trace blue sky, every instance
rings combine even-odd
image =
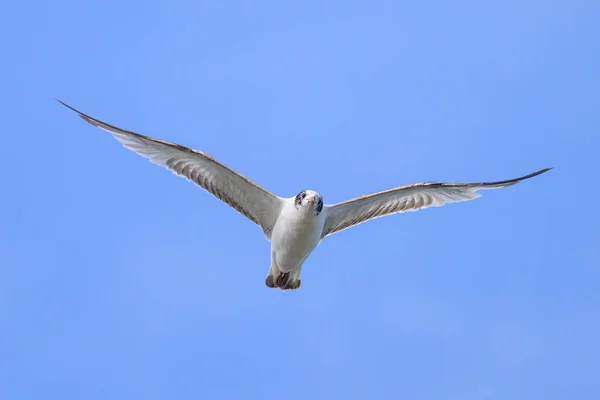
[[[332,399],[591,399],[600,397],[600,290],[600,221],[594,201],[598,196],[600,28],[600,3],[592,1],[509,2],[276,1],[95,2],[10,2],[1,6],[3,139],[0,240],[0,399],[164,399],[183,398]],[[107,122],[204,151],[281,196],[291,196],[303,189],[319,190],[327,204],[406,183],[425,181],[471,181],[507,179],[550,166],[555,170],[516,186],[486,193],[476,201],[379,219],[327,238],[306,261],[299,291],[270,290],[263,284],[269,265],[269,244],[255,225],[196,187],[121,147],[111,136],[87,124],[54,101],[55,97]]]

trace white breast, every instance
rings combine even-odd
[[[315,216],[314,211],[304,207],[296,208],[292,197],[285,205],[274,227],[271,238],[271,248],[279,269],[286,273],[299,267],[318,244],[320,240],[324,222],[324,213]]]

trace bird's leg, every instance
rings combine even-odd
[[[288,272],[286,273],[280,272],[275,281],[275,285],[283,290],[285,290],[287,285],[288,285],[289,277],[290,273]]]
[[[299,288],[301,284],[301,280],[300,279],[294,280],[289,279],[288,283],[285,288],[285,289],[289,289],[294,290]]]
[[[275,280],[273,275],[271,274],[269,274],[266,279],[265,283],[267,287],[271,288],[275,288]]]
[[[301,281],[299,278],[300,272],[299,268],[297,270],[286,273],[285,274],[285,278],[282,277],[282,283],[284,284],[279,286],[281,290],[292,290],[297,289],[300,287]]]

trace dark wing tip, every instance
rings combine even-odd
[[[516,179],[519,180],[523,180],[531,178],[542,174],[549,171],[550,170],[554,168],[552,167],[548,167],[532,173],[522,177]]]
[[[80,116],[84,115],[83,113],[71,106],[65,103],[64,102],[57,98],[55,98],[55,100],[64,106],[79,114]]]
[[[85,121],[99,128],[107,130],[114,132],[118,132],[130,134],[140,137],[149,138],[147,139],[152,139],[134,132],[110,124],[97,119],[86,114],[69,105],[58,99],[55,100],[71,110],[75,112]]]
[[[83,119],[87,122],[92,124],[93,125],[97,126],[102,125],[110,125],[105,123],[104,123],[78,110],[71,106],[56,98],[55,99],[55,100],[64,106],[75,112]]]
[[[499,186],[503,185],[510,186],[524,180],[529,179],[542,174],[554,168],[552,167],[548,167],[550,168],[545,168],[521,177],[511,179],[507,180],[492,182],[485,182],[480,185],[484,186]]]
[[[204,153],[178,144],[157,139],[134,132],[130,130],[124,129],[92,117],[80,111],[58,99],[55,98],[56,101],[75,112],[85,121],[96,127],[106,130],[114,134],[117,133],[133,136],[142,139],[176,148],[180,150],[196,154],[199,154],[205,157],[209,158],[214,162],[218,162]]]
[[[554,168],[549,166],[549,168],[545,168],[521,177],[506,180],[498,181],[492,181],[473,183],[459,184],[461,183],[438,183],[432,182],[428,184],[434,186],[447,187],[460,187],[458,186],[477,187],[477,186],[490,188],[493,187],[505,187],[514,185],[524,180],[529,179],[542,174]]]

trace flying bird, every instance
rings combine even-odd
[[[322,195],[312,190],[303,190],[293,197],[285,198],[277,196],[219,162],[205,153],[180,145],[146,136],[111,125],[85,114],[59,100],[62,104],[75,112],[87,122],[110,133],[125,147],[148,159],[152,163],[165,167],[175,174],[192,182],[216,197],[261,227],[266,239],[271,242],[271,254],[270,267],[265,281],[266,287],[287,290],[300,288],[300,275],[305,260],[325,237],[375,218],[458,202],[472,200],[480,196],[479,190],[504,188],[546,172],[552,168],[546,168],[522,177],[502,181],[474,183],[447,183],[429,182],[409,184],[379,192],[361,196],[335,204],[324,204]]]

